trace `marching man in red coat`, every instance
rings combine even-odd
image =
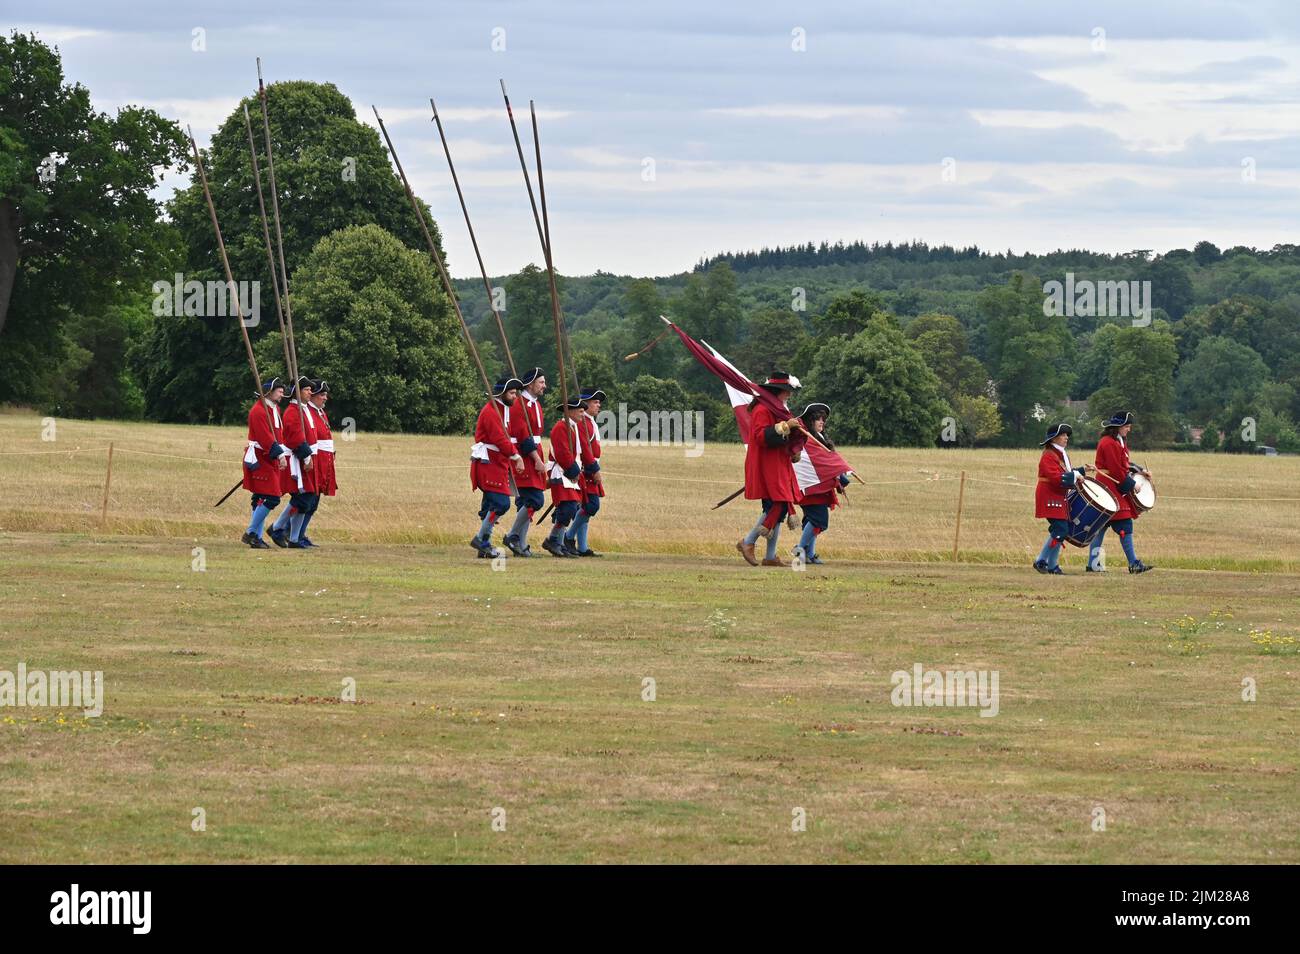
[[[579,399],[584,404],[584,412],[578,423],[581,448],[585,461],[583,469],[584,497],[579,510],[564,537],[564,546],[581,557],[598,557],[602,555],[590,549],[588,542],[588,522],[599,511],[605,492],[600,472],[600,435],[596,420],[606,396],[600,389],[587,389],[580,392]]]
[[[520,396],[511,416],[510,436],[512,444],[525,460],[524,470],[515,474],[517,517],[503,541],[515,556],[528,558],[533,556],[527,537],[535,513],[544,508],[548,468],[544,458],[541,441],[546,433],[541,398],[547,388],[547,380],[541,368],[535,367],[521,378],[523,385]]]
[[[563,415],[553,427],[550,437],[550,458],[552,462],[549,477],[552,502],[554,506],[552,530],[543,543],[543,548],[556,557],[577,557],[577,553],[565,546],[564,533],[576,516],[587,491],[580,424],[583,413],[583,405],[579,397],[573,397],[566,404],[562,404],[556,409]]]
[[[1061,423],[1048,430],[1043,443],[1044,449],[1040,458],[1036,491],[1036,517],[1048,519],[1049,535],[1033,567],[1039,572],[1063,576],[1059,563],[1062,546],[1069,534],[1069,507],[1066,495],[1080,477],[1094,469],[1088,464],[1072,467],[1066,448],[1072,433],[1070,425]]]
[[[251,492],[252,519],[240,541],[254,548],[270,548],[262,538],[264,523],[268,514],[279,505],[281,494],[281,470],[284,466],[288,452],[283,445],[282,423],[278,405],[284,394],[284,386],[278,377],[262,383],[262,397],[253,404],[248,415],[247,446],[243,461],[243,487]]]
[[[1102,572],[1099,555],[1106,529],[1113,529],[1118,536],[1127,559],[1130,573],[1143,573],[1155,568],[1142,562],[1136,555],[1133,536],[1133,521],[1139,514],[1133,506],[1129,495],[1134,486],[1134,472],[1150,477],[1150,472],[1131,463],[1127,443],[1127,437],[1132,428],[1133,414],[1121,410],[1107,420],[1096,450],[1095,460],[1098,479],[1115,497],[1119,508],[1108,525],[1091,540],[1088,572]]]
[[[317,509],[322,495],[335,496],[337,491],[334,444],[325,406],[328,399],[329,385],[324,379],[313,383],[308,409],[313,417],[316,439],[312,446],[314,452],[312,469],[316,488],[311,510],[305,515],[297,537],[301,545],[310,548],[318,546],[308,538],[306,531]]]
[[[800,457],[806,438],[794,413],[781,420],[765,405],[756,399],[749,404],[750,428],[745,466],[745,498],[761,500],[764,515],[736,546],[746,561],[755,566],[759,565],[755,555],[756,541],[761,536],[767,538],[766,556],[762,562],[763,566],[790,566],[776,556],[781,520],[792,515],[800,494],[792,463]],[[797,378],[784,372],[773,371],[761,386],[785,402],[800,385]]]
[[[511,442],[509,435],[511,412],[523,383],[516,378],[505,376],[495,383],[488,401],[478,415],[471,454],[470,478],[472,488],[482,491],[482,505],[479,512],[481,526],[470,542],[481,558],[496,558],[502,553],[491,544],[491,535],[497,519],[509,510],[512,469],[516,478],[525,470],[524,458]]]
[[[294,397],[284,412],[284,440],[292,452],[286,471],[282,472],[282,492],[290,494],[290,505],[272,527],[269,535],[278,546],[292,548],[309,548],[301,540],[301,533],[307,517],[313,512],[318,501],[314,456],[317,437],[314,414],[309,403],[313,395],[312,381],[306,377],[300,377],[296,385]]]

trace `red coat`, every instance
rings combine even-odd
[[[286,408],[283,415],[284,442],[290,450],[292,455],[287,468],[281,472],[282,493],[317,493],[317,478],[314,462],[311,469],[306,468],[306,461],[314,455],[313,446],[318,438],[312,413],[301,411],[298,401],[292,400]]]
[[[336,494],[337,488],[334,447],[330,425],[324,409],[312,406],[311,410],[315,418],[317,439],[315,444],[314,473],[318,493],[331,496]]]
[[[582,463],[581,458],[582,449],[576,427],[564,416],[554,424],[550,437],[550,459],[553,463],[549,476],[549,483],[553,504],[569,501],[584,502],[586,489],[581,467]],[[569,479],[579,484],[579,489],[571,489],[564,486],[559,476],[559,472],[563,472]],[[578,450],[577,456],[574,451],[576,446]]]
[[[582,447],[584,459],[584,483],[586,494],[605,497],[604,481],[597,481],[592,475],[599,472],[601,449],[598,429],[593,418],[586,412],[578,424],[581,429]]]
[[[475,429],[475,449],[486,454],[486,460],[475,456],[471,458],[470,475],[472,489],[510,495],[510,473],[513,468],[511,457],[518,455],[510,441],[502,416],[509,416],[512,409],[493,397],[484,405],[479,414]]]
[[[1100,439],[1096,450],[1095,463],[1098,470],[1097,478],[1112,494],[1116,499],[1119,509],[1112,518],[1113,521],[1135,518],[1139,515],[1132,505],[1128,495],[1120,492],[1118,485],[1129,477],[1129,452],[1125,441],[1104,434]]]
[[[1072,469],[1067,471],[1064,458],[1059,448],[1049,443],[1043,450],[1039,464],[1035,516],[1039,518],[1068,520],[1069,516],[1069,508],[1066,502],[1067,494],[1077,477]],[[1069,483],[1064,482],[1068,475],[1075,475],[1069,477]]]
[[[516,485],[521,488],[545,489],[548,483],[545,473],[538,473],[525,443],[531,438],[540,456],[545,459],[542,441],[546,432],[544,428],[544,411],[540,400],[531,401],[522,394],[511,409],[510,435],[514,449],[524,457],[525,471],[515,473]]]
[[[778,422],[778,418],[762,403],[755,405],[750,414],[750,429],[745,466],[745,499],[765,499],[777,502],[793,503],[801,499],[793,467],[792,455],[796,459],[807,439],[800,433],[791,435],[785,442],[773,447],[767,445],[765,432]]]
[[[248,440],[243,468],[243,487],[253,493],[276,497],[281,496],[281,472],[277,460],[289,452],[283,445],[283,428],[278,408],[270,405],[264,400],[259,400],[250,409],[248,417]],[[267,410],[274,420],[274,424],[268,421]],[[255,461],[256,466],[250,466],[250,457]]]

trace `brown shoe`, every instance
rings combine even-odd
[[[751,544],[745,544],[743,540],[736,542],[736,548],[750,565],[754,566],[758,566],[759,564],[755,554],[755,545]]]
[[[762,566],[771,566],[788,568],[791,565],[779,559],[765,559],[762,560]]]

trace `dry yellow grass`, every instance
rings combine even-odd
[[[248,496],[241,490],[218,510],[211,506],[238,478],[245,431],[235,427],[205,427],[57,420],[54,441],[42,441],[43,421],[29,412],[0,412],[0,529],[101,531],[179,537],[220,533],[236,539],[245,521]],[[868,483],[850,487],[849,506],[834,511],[831,530],[818,547],[825,559],[950,560],[960,471],[968,472],[960,549],[966,561],[1022,563],[1032,559],[1045,535],[1044,523],[1032,517],[1036,451],[846,448],[842,451]],[[1161,496],[1159,506],[1138,522],[1138,550],[1147,562],[1179,567],[1295,571],[1300,569],[1300,458],[1139,452],[1135,457],[1152,469]],[[342,495],[325,501],[311,532],[320,541],[456,544],[467,540],[476,523],[477,495],[468,490],[468,438],[357,433],[354,442],[337,441]],[[710,507],[741,484],[742,450],[738,445],[707,444],[699,457],[688,457],[681,447],[617,447],[608,442],[603,456],[609,498],[592,531],[593,546],[614,551],[726,555],[755,516],[756,504],[739,499],[714,512]],[[107,444],[116,444],[107,525],[100,524]],[[1071,552],[1065,563],[1078,566],[1080,554]]]

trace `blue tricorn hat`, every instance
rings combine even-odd
[[[1102,424],[1105,427],[1120,427],[1131,424],[1133,420],[1133,416],[1131,412],[1127,411],[1118,411]]]
[[[582,389],[579,394],[579,400],[583,402],[594,400],[604,402],[607,397],[602,389]]]
[[[1049,429],[1044,440],[1039,445],[1043,446],[1050,442],[1056,437],[1062,434],[1072,435],[1072,427],[1068,424],[1064,423],[1060,423]]]
[[[500,378],[492,387],[491,395],[495,397],[499,397],[509,390],[517,390],[523,387],[522,383],[518,378],[507,375]]]
[[[577,396],[573,396],[566,402],[562,401],[555,406],[558,412],[563,413],[567,410],[580,409],[584,406],[581,398]]]
[[[269,394],[276,389],[285,387],[284,383],[277,377],[273,377],[268,380],[262,382],[262,394]]]

